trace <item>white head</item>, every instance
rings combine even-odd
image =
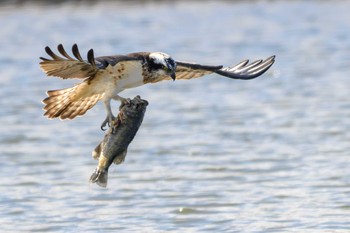
[[[161,75],[166,75],[170,76],[174,81],[176,77],[175,75],[176,67],[176,62],[167,54],[160,52],[152,52],[154,53],[150,53],[149,58],[150,58],[149,61],[150,70],[153,72],[155,72]]]

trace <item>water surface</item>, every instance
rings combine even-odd
[[[348,232],[350,228],[350,158],[350,96],[350,30],[349,1],[328,2],[324,1],[294,1],[210,2],[189,2],[117,3],[37,5],[23,4],[18,6],[4,5],[0,7],[0,95],[1,151],[0,218],[1,232]],[[108,188],[104,190],[87,182],[97,163],[91,156],[91,151],[103,137],[99,127],[105,116],[105,109],[99,104],[84,116],[73,121],[48,120],[43,117],[41,100],[45,97],[45,90],[69,87],[77,81],[44,77],[38,66],[39,56],[45,56],[44,46],[56,47],[61,42],[68,48],[74,43],[78,43],[83,55],[89,48],[94,48],[96,56],[127,53],[137,51],[164,51],[178,60],[196,61],[201,63],[231,65],[247,58],[256,59],[277,55],[277,62],[264,76],[251,81],[230,80],[213,75],[197,80],[168,82],[146,86],[123,92],[125,98],[140,95],[150,103],[142,126],[130,147],[124,164],[111,167]]]

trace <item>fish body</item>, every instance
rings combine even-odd
[[[108,178],[108,170],[112,163],[119,164],[123,162],[127,153],[128,146],[134,138],[139,128],[142,123],[148,102],[142,99],[138,96],[137,96],[120,107],[120,111],[116,121],[114,121],[108,131],[105,135],[103,140],[94,150],[92,154],[93,158],[99,160],[97,167],[93,173],[90,178],[90,183],[96,183],[102,187],[106,187]]]

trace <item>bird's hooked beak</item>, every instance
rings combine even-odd
[[[166,59],[166,70],[168,74],[172,79],[174,82],[176,78],[176,69],[177,65],[175,61],[169,57],[170,58]]]
[[[171,77],[174,82],[176,78],[176,74],[174,70],[170,75],[170,77]]]

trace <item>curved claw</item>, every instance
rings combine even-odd
[[[115,117],[113,116],[107,116],[105,120],[102,122],[101,127],[100,127],[102,131],[104,131],[107,129],[105,128],[106,126],[110,127],[112,123],[115,119]]]
[[[119,110],[121,110],[123,106],[128,105],[130,105],[131,101],[131,99],[129,98],[122,98],[121,101],[121,103],[119,107]]]
[[[102,131],[105,131],[107,129],[105,128],[107,124],[109,128],[110,126],[109,121],[107,117],[102,123],[100,128],[101,128]]]

